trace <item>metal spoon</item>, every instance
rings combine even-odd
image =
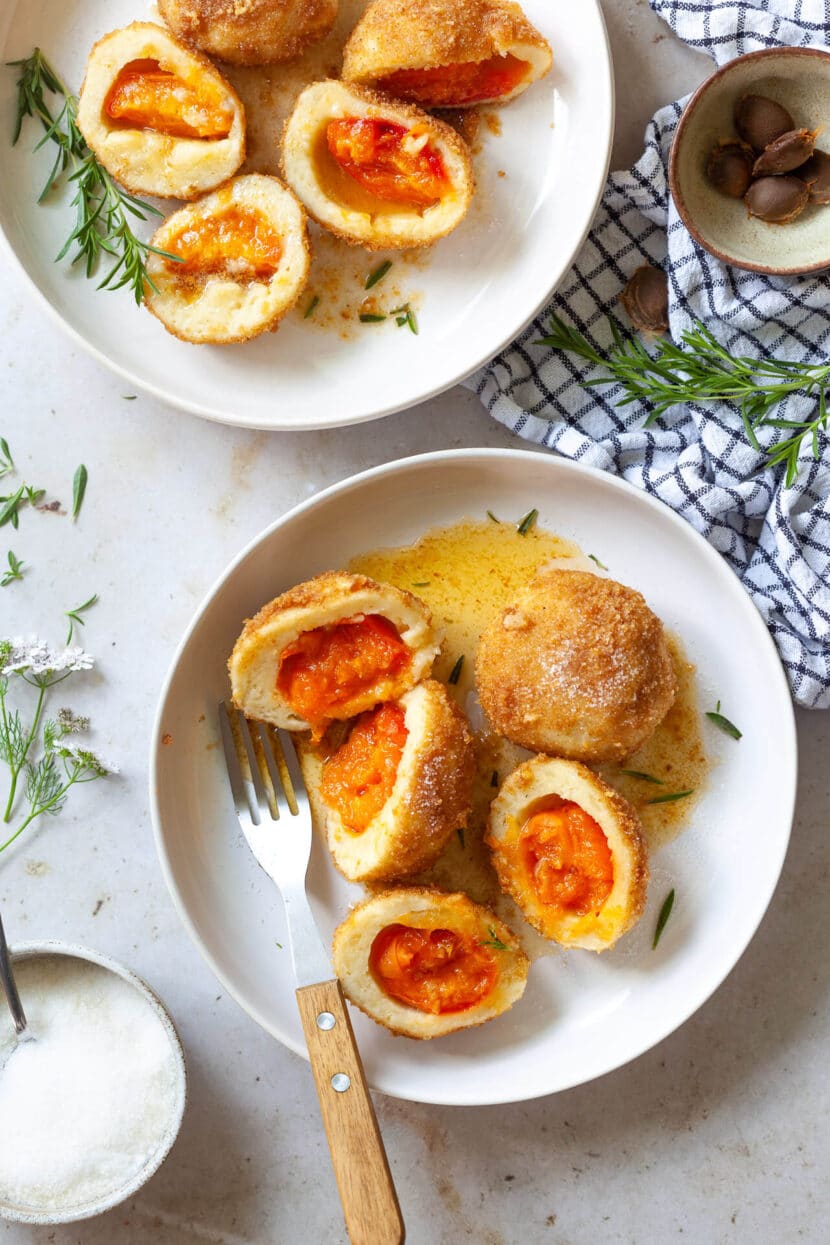
[[[13,975],[8,947],[1,917],[0,918],[0,980],[11,1014],[18,1041],[24,1041],[33,1040],[34,1036],[28,1027],[27,1021]]]

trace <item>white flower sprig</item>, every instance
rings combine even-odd
[[[54,719],[43,719],[48,690],[74,673],[92,669],[95,659],[78,646],[67,646],[57,649],[35,636],[0,640],[0,756],[10,768],[10,786],[2,821],[10,823],[15,806],[21,774],[25,776],[25,795],[28,807],[20,824],[0,847],[2,853],[39,815],[59,813],[72,785],[96,780],[116,771],[115,767],[106,765],[89,750],[66,742],[68,737],[88,730],[89,719],[74,714],[71,709],[61,708]],[[8,692],[13,679],[37,689],[38,693],[31,725],[26,726],[18,709],[9,705]]]

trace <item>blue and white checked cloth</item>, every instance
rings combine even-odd
[[[783,470],[762,470],[763,458],[746,442],[738,412],[725,407],[679,406],[648,429],[642,425],[648,409],[638,403],[618,408],[619,388],[613,385],[586,390],[580,381],[593,370],[575,359],[532,344],[545,330],[546,311],[504,352],[469,381],[494,417],[520,435],[576,460],[614,472],[655,495],[687,519],[729,561],[765,619],[780,652],[796,702],[807,707],[830,707],[830,437],[821,437],[819,462],[805,439],[797,482],[787,488]],[[670,277],[670,332],[676,341],[697,318],[734,353],[813,361],[830,358],[830,279],[827,275],[774,279],[724,266],[694,243],[678,217],[667,187],[667,153],[684,100],[661,109],[646,129],[646,152],[629,172],[612,174],[591,233],[550,305],[602,350],[612,342],[606,319],[629,276],[645,261],[665,267]],[[719,64],[750,51],[777,45],[826,46],[830,40],[830,0],[650,0],[653,9],[689,44],[710,53]],[[793,420],[814,416],[815,402],[793,396],[780,414]],[[769,445],[779,434],[771,430],[758,439]]]

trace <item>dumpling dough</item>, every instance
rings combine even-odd
[[[205,57],[187,47],[158,24],[137,22],[104,36],[92,48],[79,98],[78,125],[88,145],[108,171],[132,193],[190,200],[220,185],[235,173],[245,157],[245,119],[243,107],[235,91]]]
[[[298,298],[307,278],[309,262],[305,212],[293,194],[274,177],[254,173],[240,178],[168,217],[152,238],[152,246],[185,258],[180,263],[152,253],[148,256],[145,304],[171,333],[190,343],[226,343],[243,341],[276,327]]]
[[[648,869],[646,849],[637,813],[623,797],[586,766],[573,761],[539,756],[520,765],[505,781],[491,807],[486,839],[501,885],[519,907],[527,920],[545,937],[564,945],[602,951],[612,946],[640,917],[645,907]]]
[[[549,570],[540,572],[482,634],[476,660],[476,681],[481,703],[495,730],[527,749],[590,762],[621,761],[638,749],[652,734],[673,703],[677,684],[671,656],[662,625],[639,592],[614,581],[581,571]]]
[[[397,699],[428,675],[441,643],[426,605],[412,594],[356,574],[329,571],[280,595],[247,621],[228,662],[234,703],[249,717],[292,730],[314,729],[319,736],[330,721],[350,718],[384,701]]]
[[[429,245],[458,226],[467,212],[475,185],[470,151],[454,129],[421,110],[361,88],[330,80],[311,84],[300,93],[285,128],[283,157],[285,178],[316,222],[343,238],[371,249],[414,247]]]
[[[430,1039],[483,1023],[507,1011],[523,994],[530,964],[514,933],[488,909],[473,902],[464,894],[417,887],[383,891],[356,907],[334,933],[333,964],[347,997],[370,1017],[394,1033],[418,1039]]]
[[[158,0],[159,10],[164,20],[176,34],[209,55],[237,65],[261,65],[296,58],[312,43],[324,37],[334,24],[338,10],[338,0]]]
[[[305,749],[303,767],[317,819],[325,826],[328,844],[338,869],[351,881],[379,881],[405,877],[429,867],[437,859],[449,838],[468,823],[475,761],[472,736],[465,717],[442,684],[431,679],[414,687],[396,702],[380,705],[357,719],[346,742],[324,761],[317,750]]]
[[[540,33],[529,23],[519,5],[500,0],[374,0],[356,26],[344,49],[343,78],[431,108],[471,106],[480,103],[504,103],[518,95],[549,71],[552,61],[550,46]]]

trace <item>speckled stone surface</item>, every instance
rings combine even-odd
[[[99,592],[82,639],[99,658],[98,674],[73,704],[92,713],[101,749],[121,764],[120,779],[80,791],[62,818],[29,837],[0,867],[0,902],[11,939],[55,937],[88,943],[124,960],[151,982],[172,1009],[189,1055],[190,1102],[182,1133],[169,1160],[140,1196],[100,1220],[49,1230],[0,1223],[1,1245],[157,1245],[346,1242],[308,1067],[261,1032],[218,987],[178,921],[156,862],[145,799],[147,742],[157,691],[175,646],[201,595],[240,547],[291,504],[352,472],[402,455],[448,446],[517,444],[462,390],[376,425],[303,435],[253,434],[205,424],[130,392],[65,337],[5,264],[0,289],[0,365],[3,387],[1,428],[26,475],[66,503],[76,463],[87,462],[91,482],[79,524],[53,514],[26,515],[10,544],[32,567],[25,581],[0,592],[1,627],[60,635],[61,611]],[[826,1241],[828,1143],[827,1002],[830,985],[830,908],[826,900],[830,845],[830,715],[800,714],[801,778],[796,825],[783,879],[760,931],[726,984],[679,1032],[626,1068],[568,1093],[511,1108],[443,1109],[378,1099],[378,1110],[413,1245],[584,1245],[682,1240],[700,1243]],[[644,124],[656,106],[696,85],[709,64],[676,45],[642,0],[605,0],[618,74],[617,166],[637,156]],[[14,1144],[0,1120],[0,1144]]]

